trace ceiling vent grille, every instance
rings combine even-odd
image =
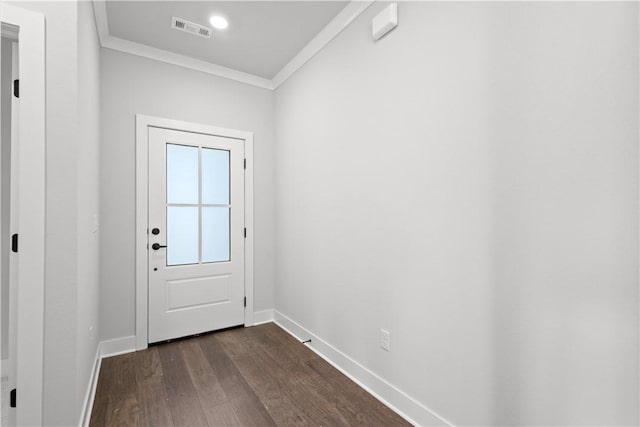
[[[210,38],[212,33],[212,29],[186,20],[181,18],[172,17],[171,26],[174,29],[180,30],[191,34],[205,38]]]

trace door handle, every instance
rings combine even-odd
[[[164,245],[160,245],[159,243],[154,243],[152,246],[152,248],[153,250],[157,250],[161,248],[165,248],[168,246]]]

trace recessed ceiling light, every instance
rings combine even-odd
[[[215,28],[220,30],[225,29],[228,27],[228,21],[224,18],[220,16],[216,15],[212,16],[211,16],[209,21],[211,25]]]

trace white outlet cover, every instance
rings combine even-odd
[[[398,23],[397,3],[392,3],[373,18],[372,23],[372,35],[374,40],[378,40],[388,33],[390,31],[396,27]]]

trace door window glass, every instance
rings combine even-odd
[[[214,262],[229,261],[230,257],[230,236],[229,229],[230,209],[227,207],[202,207],[202,262]]]
[[[174,144],[167,144],[166,153],[166,172],[167,266],[230,261],[230,212],[232,208],[230,204],[230,151],[224,150]]]
[[[199,207],[171,206],[167,206],[167,265],[172,265],[191,264],[198,263],[199,254],[199,250],[198,246],[199,242],[199,230],[198,223]]]
[[[202,204],[229,204],[230,187],[229,184],[229,172],[230,152],[225,150],[202,148]]]
[[[195,204],[199,203],[199,199],[198,154],[198,147],[171,144],[167,144],[167,202],[170,204]]]

